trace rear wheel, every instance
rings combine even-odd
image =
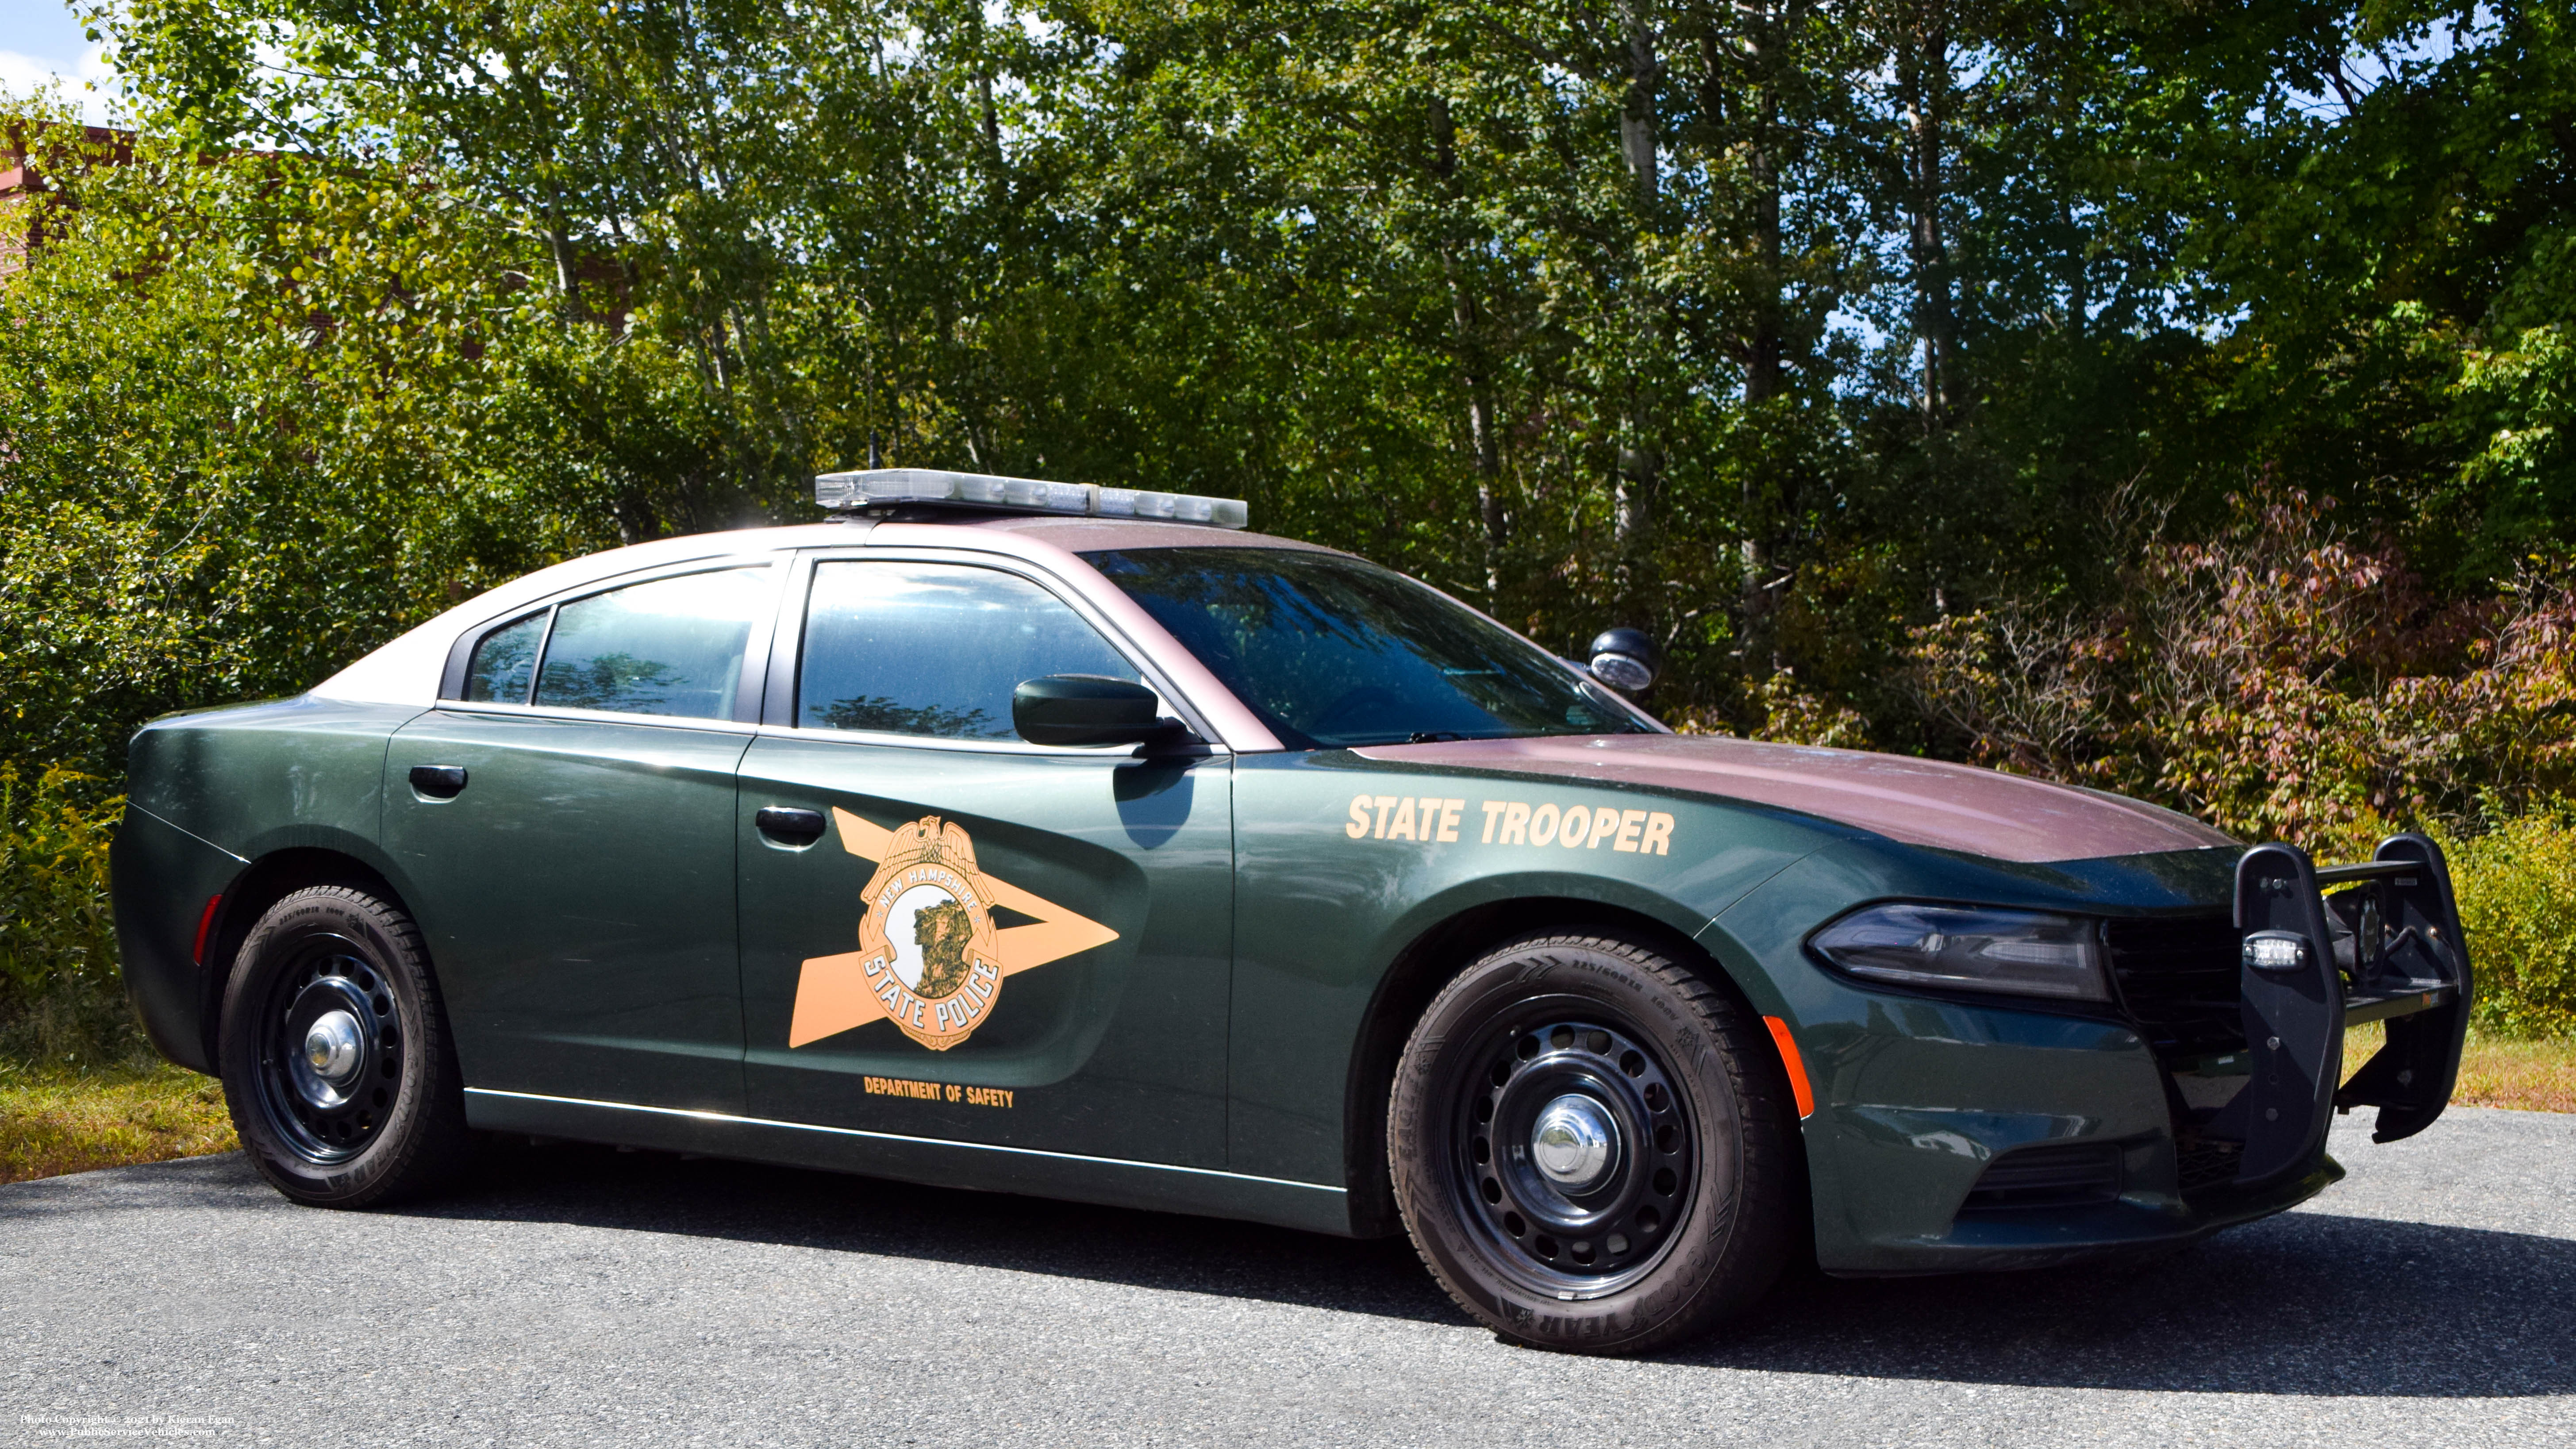
[[[462,1162],[469,1142],[454,1056],[418,930],[400,910],[356,888],[323,885],[291,893],[265,912],[246,937],[223,1003],[219,1063],[233,1122],[247,1154],[265,1177],[287,1196],[314,1205],[362,1208],[428,1190]]]
[[[1794,1242],[1794,1133],[1756,1024],[1730,999],[1659,952],[1615,936],[1553,935],[1514,941],[1467,968],[1428,1007],[1399,1063],[1390,1116],[1390,1163],[1399,1209],[1425,1262],[1462,1307],[1506,1337],[1536,1346],[1605,1353],[1645,1352],[1701,1331],[1748,1305],[1776,1279]]]

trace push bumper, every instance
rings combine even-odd
[[[2440,1116],[2454,1089],[2472,999],[2472,973],[2445,861],[2437,844],[2409,833],[2384,840],[2371,862],[2318,868],[2298,847],[2272,843],[2248,850],[2237,866],[2234,922],[2245,937],[2241,985],[2243,1024],[2253,1066],[2251,1080],[2203,1131],[2206,1138],[2243,1144],[2235,1182],[2249,1188],[2293,1175],[2320,1156],[2333,1113],[2362,1106],[2379,1107],[2372,1140],[2385,1144],[2418,1133]],[[2372,1020],[2385,1021],[2386,1044],[2345,1083],[2342,1054],[2346,1026]]]
[[[2202,1076],[2199,1093],[2171,1092],[2172,1142],[2131,1142],[2113,1164],[2103,1143],[2093,1179],[2127,1188],[2112,1202],[2049,1204],[2085,1179],[2080,1144],[1996,1156],[1938,1246],[1946,1266],[2026,1266],[2172,1244],[2286,1210],[2344,1175],[2324,1149],[2336,1113],[2375,1105],[2375,1142],[2387,1143],[2418,1133],[2440,1116],[2454,1088],[2471,1002],[2472,975],[2445,861],[2437,845],[2418,834],[2383,841],[2372,861],[2319,867],[2297,847],[2273,843],[2248,849],[2236,864],[2232,923],[2237,941],[2236,1003],[2244,1047],[2228,1054],[2232,1078]],[[2347,1081],[2343,1069],[2346,1028],[2373,1020],[2385,1022],[2386,1044]],[[2172,1197],[2133,1190],[2163,1180],[2176,1184]],[[2218,1106],[2194,1105],[2212,1086],[2228,1093]]]

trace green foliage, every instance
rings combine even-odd
[[[2576,1038],[2576,937],[2567,928],[2576,915],[2576,817],[2564,804],[2496,821],[2483,834],[2444,841],[2444,851],[2452,870],[2463,930],[2471,944],[2478,981],[2474,1021],[2479,1029],[2502,1036]]]
[[[108,850],[123,801],[101,795],[96,781],[58,768],[30,780],[0,764],[0,1058],[76,1065],[113,1062],[147,1054],[125,1004],[117,963],[109,893]]]
[[[131,142],[90,137],[41,104],[4,107],[51,189],[11,215],[45,244],[0,300],[0,763],[113,777],[125,733],[157,711],[298,690],[445,605],[559,557],[671,533],[806,517],[809,475],[875,460],[1244,496],[1264,528],[1340,545],[1430,578],[1564,651],[1611,623],[1647,627],[1671,658],[1653,705],[1692,726],[1973,756],[2161,797],[2242,830],[2329,844],[2568,789],[2565,566],[2575,553],[2576,41],[2566,14],[2519,0],[2151,6],[2084,0],[1682,0],[1190,5],[1173,0],[796,0],[604,7],[567,0],[135,0],[97,14],[134,110]],[[2329,528],[2295,496],[2344,500]]]
[[[531,310],[468,219],[413,189],[287,156],[203,160],[146,135],[125,165],[105,165],[77,132],[52,131],[35,145],[39,165],[81,184],[42,202],[50,237],[38,265],[0,289],[0,682],[11,708],[0,720],[0,759],[114,771],[132,725],[167,708],[298,691],[445,602],[614,535],[587,515],[596,468],[569,459],[523,380],[559,339],[512,347]]]
[[[114,668],[120,722],[152,703],[297,687],[456,591],[597,542],[797,515],[810,472],[874,460],[1089,478],[1250,497],[1265,527],[1343,545],[1432,578],[1563,648],[1611,622],[1648,626],[1673,658],[1658,704],[1677,715],[1759,729],[1778,674],[1896,748],[1935,745],[1898,678],[1910,628],[2019,601],[2105,602],[2125,586],[2098,520],[2123,489],[2158,500],[2185,534],[2216,527],[2249,472],[2344,499],[2403,543],[2443,599],[2479,597],[2576,526],[2564,455],[2567,212],[2565,20],[2516,5],[2125,7],[2070,0],[1770,0],[1749,4],[1194,6],[1103,0],[1040,9],[850,0],[607,11],[563,0],[145,0],[103,17],[143,125],[136,166],[89,169],[57,153],[59,242],[13,291],[32,328],[0,370],[34,406],[4,428],[38,499],[87,509],[30,525],[124,551],[101,610],[156,592],[171,601],[135,653],[202,659],[183,684],[138,658]],[[278,632],[295,608],[338,626],[317,639]]]

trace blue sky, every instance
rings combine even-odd
[[[104,94],[79,90],[81,81],[101,78],[96,46],[84,39],[80,24],[62,0],[0,0],[0,89],[23,95],[59,76],[67,96],[81,103],[93,121],[104,118]]]

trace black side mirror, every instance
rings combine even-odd
[[[1596,679],[1624,693],[1635,694],[1651,686],[1660,670],[1660,652],[1648,635],[1638,629],[1621,627],[1604,631],[1591,643],[1589,669]]]
[[[1173,737],[1183,728],[1177,721],[1158,717],[1159,699],[1153,691],[1133,681],[1090,675],[1054,675],[1023,681],[1014,690],[1012,707],[1014,728],[1025,741],[1042,745],[1079,746],[1147,743]]]

